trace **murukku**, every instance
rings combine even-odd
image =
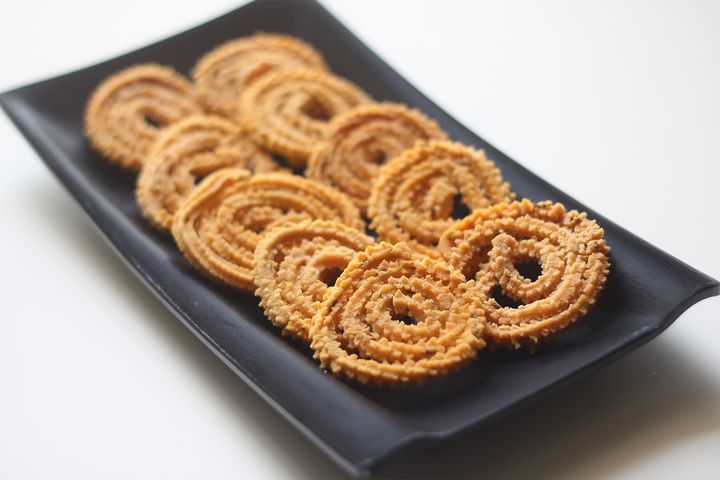
[[[357,254],[325,296],[323,303],[314,317],[310,333],[314,355],[323,367],[336,374],[364,383],[385,384],[401,384],[417,382],[446,373],[468,363],[485,344],[482,335],[485,323],[485,316],[478,296],[466,294],[473,282],[467,283],[461,273],[443,262],[418,253],[402,243],[394,245],[383,242]]]
[[[434,140],[424,144],[419,144],[405,151],[382,167],[373,187],[368,209],[372,227],[378,234],[380,239],[394,243],[402,241],[421,252],[434,257],[440,256],[435,248],[440,235],[456,221],[458,206],[468,212],[494,204],[512,200],[514,196],[495,164],[486,158],[484,152],[459,143],[441,140]]]
[[[257,141],[271,151],[283,155],[293,166],[304,167],[315,145],[327,134],[329,121],[334,117],[358,105],[369,102],[369,97],[358,87],[346,80],[323,71],[313,70],[296,70],[294,71],[279,71],[268,74],[250,86],[241,97],[241,109],[243,113],[243,120],[254,135]]]
[[[210,276],[240,289],[253,291],[253,257],[260,235],[265,231],[285,223],[305,219],[321,219],[337,221],[361,230],[365,227],[357,209],[347,197],[331,188],[308,179],[284,173],[270,173],[251,176],[247,169],[227,168],[211,173],[193,191],[174,217],[172,232],[177,244],[191,263]]]
[[[528,200],[506,204],[501,204],[477,211],[452,227],[442,235],[438,248],[450,265],[462,271],[467,278],[475,280],[474,290],[483,301],[488,317],[485,337],[492,346],[518,348],[524,345],[533,348],[539,341],[568,326],[590,309],[603,287],[609,270],[608,247],[605,242],[603,230],[583,212],[567,211],[562,204],[547,201],[534,204]],[[524,266],[536,266],[540,272],[538,277],[523,275],[518,269]],[[505,295],[507,305],[498,302],[499,292]]]
[[[335,281],[358,251],[362,251],[375,242],[372,238],[353,228],[337,222],[322,220],[295,223],[275,228],[265,233],[261,238],[254,255],[256,295],[260,297],[266,316],[277,326],[282,328],[285,335],[291,335],[309,343],[309,330],[314,315],[317,311],[326,291],[334,285]]]
[[[152,145],[164,128],[192,114],[202,111],[189,81],[170,67],[153,64],[141,64],[123,70],[105,79],[92,93],[85,112],[85,132],[92,146],[110,160],[127,168],[136,169],[141,168]]]
[[[163,230],[169,230],[172,224],[173,216],[194,188],[199,179],[218,169],[226,167],[243,167],[254,173],[266,173],[280,168],[273,160],[270,154],[259,148],[239,126],[220,117],[200,115],[194,115],[172,125],[163,131],[153,146],[138,178],[136,190],[136,197],[144,215],[151,223]]]
[[[222,44],[207,53],[199,60],[192,73],[200,99],[207,109],[217,114],[231,118],[239,118],[240,113],[239,104],[240,95],[252,83],[270,72],[281,70],[294,70],[302,68],[326,69],[325,64],[321,54],[308,44],[295,37],[279,34],[258,33],[251,36],[238,38]]]
[[[379,103],[363,105],[336,117],[330,123],[329,132],[322,142],[312,151],[305,174],[309,177],[333,186],[349,196],[363,213],[366,211],[372,183],[377,176],[380,166],[417,142],[446,138],[445,134],[436,123],[417,110],[408,108],[403,105],[391,103]]]

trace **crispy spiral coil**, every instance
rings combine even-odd
[[[445,134],[436,123],[417,110],[408,108],[403,105],[391,103],[379,103],[360,106],[336,117],[331,121],[328,135],[313,151],[308,162],[308,167],[305,173],[308,177],[333,186],[349,196],[363,213],[367,210],[367,205],[372,183],[377,176],[380,166],[413,145],[418,141],[447,138]]]
[[[348,81],[323,71],[315,70],[295,70],[293,71],[279,71],[268,74],[253,84],[241,97],[241,106],[244,121],[258,142],[270,150],[284,156],[293,166],[304,167],[315,145],[326,135],[329,121],[334,117],[358,105],[369,102],[369,97],[360,89]]]
[[[200,115],[194,115],[172,125],[163,131],[153,146],[138,178],[136,189],[136,197],[143,213],[150,222],[162,230],[169,230],[172,224],[173,216],[194,188],[197,180],[220,168],[231,167],[243,167],[254,173],[266,173],[280,168],[268,153],[259,148],[238,126],[219,117]]]
[[[189,260],[202,271],[217,279],[240,289],[253,291],[253,255],[260,236],[264,231],[287,222],[308,218],[334,220],[361,229],[365,228],[357,210],[350,200],[335,190],[313,181],[283,173],[271,173],[252,176],[246,169],[228,168],[217,171],[205,178],[193,192],[174,217],[172,232],[177,244]]]
[[[220,45],[207,53],[199,60],[192,73],[200,99],[207,109],[217,114],[230,118],[238,118],[241,114],[239,106],[240,95],[251,84],[268,73],[279,70],[293,70],[303,68],[326,69],[325,64],[321,54],[308,44],[295,37],[280,34],[258,33],[251,36],[234,39]]]
[[[474,289],[483,299],[488,318],[486,336],[491,345],[515,348],[526,345],[532,348],[542,339],[566,327],[588,311],[595,301],[605,282],[609,270],[608,248],[603,237],[604,233],[594,220],[589,220],[585,212],[567,211],[563,205],[545,201],[535,204],[527,200],[505,204],[501,204],[477,211],[458,223],[443,234],[438,248],[449,263],[464,272],[465,276],[476,280]],[[517,264],[530,261],[539,264],[542,272],[537,279],[527,278],[518,271]],[[518,307],[500,305],[493,297],[494,288],[500,288],[504,294],[521,303]]]
[[[92,146],[110,160],[130,169],[139,169],[143,165],[153,143],[164,128],[194,113],[202,113],[190,82],[170,67],[153,64],[141,64],[123,70],[105,79],[92,93],[85,112],[85,132]]]
[[[373,239],[352,227],[336,222],[324,220],[310,220],[274,228],[262,236],[255,251],[254,262],[255,266],[254,275],[256,293],[261,299],[260,303],[269,319],[276,325],[283,328],[283,334],[289,334],[308,342],[310,325],[327,289],[334,285],[335,279],[345,268],[355,254],[373,243]]]
[[[425,144],[419,144],[403,153],[381,168],[380,173],[374,184],[368,210],[372,228],[378,233],[380,239],[390,242],[407,242],[410,246],[427,255],[439,257],[435,247],[441,234],[457,220],[453,218],[454,203],[460,198],[470,211],[501,202],[512,200],[513,196],[494,163],[486,159],[484,153],[459,143],[436,140]]]
[[[478,296],[466,294],[469,285],[460,273],[441,261],[419,254],[404,244],[393,245],[383,242],[356,255],[326,295],[322,305],[314,317],[310,334],[315,358],[331,372],[365,383],[381,384],[385,383],[396,384],[419,382],[427,378],[442,375],[471,361],[485,344],[482,338],[485,318]]]

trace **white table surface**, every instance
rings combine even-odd
[[[402,74],[463,123],[539,175],[650,242],[716,278],[720,278],[720,192],[720,2],[523,1],[349,2],[326,0],[325,5]],[[2,327],[0,337],[0,478],[344,478],[342,473],[200,344],[135,278],[102,240],[89,221],[5,117],[0,115],[3,173],[0,177]],[[720,478],[720,301],[714,297],[691,308],[664,334],[628,356],[484,431],[416,457],[391,463],[381,478]],[[0,91],[100,61],[190,27],[236,6],[229,0],[100,2],[23,0],[0,3]]]

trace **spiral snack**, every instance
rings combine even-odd
[[[445,134],[436,123],[417,110],[407,108],[403,105],[391,103],[364,104],[331,120],[328,136],[312,151],[305,174],[309,177],[335,187],[351,198],[362,213],[366,211],[371,186],[382,164],[414,145],[418,141],[447,138]]]
[[[317,220],[295,223],[275,228],[265,233],[261,238],[254,255],[256,295],[261,297],[260,305],[264,308],[267,317],[277,326],[283,328],[283,334],[289,334],[307,342],[312,319],[322,301],[324,294],[358,251],[362,251],[374,242],[372,238],[349,226],[332,221]]]
[[[192,73],[200,99],[206,108],[215,113],[232,118],[238,118],[240,95],[250,84],[268,73],[279,70],[294,70],[304,68],[326,69],[325,64],[321,54],[308,44],[295,37],[280,34],[258,33],[251,36],[234,39],[220,45],[207,53],[199,60]]]
[[[359,229],[365,228],[357,210],[350,200],[340,193],[319,183],[299,177],[282,173],[261,174],[253,176],[245,169],[227,168],[215,172],[205,178],[176,213],[173,222],[172,233],[179,247],[194,265],[214,278],[241,289],[253,291],[253,255],[260,236],[264,231],[287,222],[308,218],[334,220]]]
[[[254,135],[257,141],[273,152],[283,155],[294,166],[303,167],[316,144],[328,131],[328,122],[334,117],[358,105],[369,101],[369,97],[360,89],[348,81],[322,71],[314,70],[297,70],[295,71],[279,71],[268,74],[253,84],[241,97],[241,107],[244,121]]]
[[[363,383],[396,384],[419,382],[427,378],[442,375],[469,362],[485,344],[481,337],[486,322],[479,296],[466,294],[472,282],[466,283],[461,273],[450,267],[445,263],[417,253],[404,244],[393,245],[383,242],[357,254],[327,294],[313,321],[310,333],[315,358],[331,372]]]
[[[254,173],[264,173],[280,169],[269,154],[262,150],[236,125],[219,117],[200,115],[195,115],[174,124],[163,131],[153,147],[138,178],[136,196],[143,213],[148,220],[160,229],[170,230],[174,214],[194,188],[198,179],[218,169],[232,166],[245,168]]]
[[[139,169],[143,164],[152,144],[165,127],[194,113],[202,113],[191,85],[185,78],[170,67],[153,64],[141,64],[123,70],[105,79],[92,93],[85,112],[85,132],[92,146],[110,160],[130,169]]]
[[[434,257],[440,257],[435,247],[441,234],[454,223],[453,212],[459,199],[470,211],[505,201],[511,201],[513,197],[508,184],[503,182],[500,172],[494,164],[486,158],[483,152],[461,144],[448,141],[435,140],[425,144],[419,144],[396,157],[382,167],[373,187],[368,210],[372,228],[378,233],[380,239],[395,243],[402,241],[421,252]]]
[[[476,280],[474,290],[483,300],[488,317],[486,336],[491,345],[515,348],[526,345],[532,348],[542,339],[566,327],[588,311],[602,289],[609,269],[608,248],[603,237],[604,233],[594,220],[589,220],[586,213],[573,210],[567,212],[563,205],[546,201],[534,204],[528,200],[498,205],[477,211],[452,227],[442,235],[438,249],[452,266],[461,270],[467,278]],[[537,262],[543,270],[537,279],[526,278],[518,270],[517,264]],[[521,303],[518,307],[500,305],[492,296],[498,289],[512,299]]]

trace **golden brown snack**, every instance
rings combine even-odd
[[[501,204],[477,211],[452,227],[443,234],[438,248],[450,265],[461,270],[467,278],[476,280],[474,290],[482,299],[489,318],[485,336],[491,345],[515,348],[526,345],[532,348],[542,339],[566,327],[588,311],[595,301],[605,282],[609,267],[608,248],[603,237],[604,233],[594,220],[589,220],[584,212],[566,211],[563,205],[545,201],[535,204],[527,200],[505,204]],[[526,262],[538,263],[543,273],[535,280],[523,276],[518,270],[517,265]],[[500,305],[494,297],[498,289],[521,304],[517,307]]]
[[[264,308],[267,317],[277,326],[282,328],[285,335],[292,335],[309,343],[309,331],[313,316],[317,311],[325,293],[334,283],[356,253],[374,243],[372,238],[353,228],[337,222],[324,220],[308,220],[275,228],[267,232],[261,237],[254,256],[256,293],[261,299],[260,305]]]
[[[136,189],[136,198],[145,217],[159,229],[170,230],[174,214],[186,199],[199,179],[218,169],[228,167],[243,167],[254,173],[266,173],[280,168],[268,153],[258,147],[240,127],[233,123],[219,117],[202,115],[194,115],[172,125],[163,131],[153,146],[138,178]]]
[[[446,135],[435,122],[419,111],[400,104],[388,103],[378,103],[360,106],[336,117],[330,123],[329,132],[325,138],[313,151],[308,162],[308,167],[305,173],[308,177],[335,187],[350,197],[362,212],[366,211],[372,183],[377,176],[381,165],[412,146],[418,141],[426,141],[434,139],[445,139]]]
[[[188,116],[202,111],[189,81],[170,67],[153,64],[141,64],[123,70],[105,79],[92,93],[85,112],[85,132],[92,146],[110,160],[127,168],[140,169],[153,143],[164,128]]]
[[[239,118],[240,113],[239,104],[240,96],[250,84],[269,73],[278,70],[294,70],[304,68],[326,69],[322,55],[311,46],[298,38],[286,35],[269,33],[258,33],[253,35],[234,39],[220,45],[204,55],[198,62],[192,73],[200,99],[207,109],[217,114],[232,118]]]
[[[241,97],[241,109],[243,113],[243,120],[260,144],[272,151],[284,156],[292,165],[300,167],[305,166],[315,144],[325,136],[328,128],[328,122],[334,117],[358,105],[369,102],[369,97],[360,89],[348,81],[323,71],[315,70],[297,70],[293,71],[277,71],[264,76],[248,88]]]
[[[441,261],[419,254],[404,244],[393,245],[383,242],[356,255],[326,295],[322,305],[314,318],[310,334],[315,358],[331,372],[363,383],[384,384],[402,384],[422,381],[427,378],[442,375],[471,361],[486,343],[482,340],[485,318],[478,296],[466,294],[472,282],[466,283],[461,273]]]
[[[406,242],[415,249],[430,256],[439,257],[435,247],[441,234],[457,220],[452,216],[455,205],[459,200],[471,211],[505,201],[511,201],[514,197],[494,163],[486,159],[484,152],[462,144],[448,141],[436,140],[425,144],[419,144],[396,157],[382,167],[373,187],[368,210],[372,228],[378,233],[380,239],[391,242]]]
[[[260,236],[264,231],[287,222],[303,219],[322,219],[338,221],[362,230],[364,225],[355,206],[342,194],[326,186],[304,178],[282,173],[271,173],[252,176],[246,169],[226,168],[215,172],[205,178],[191,194],[175,215],[172,230],[173,235],[179,247],[190,261],[202,271],[217,279],[240,289],[251,291],[255,289],[252,276],[254,252]]]

